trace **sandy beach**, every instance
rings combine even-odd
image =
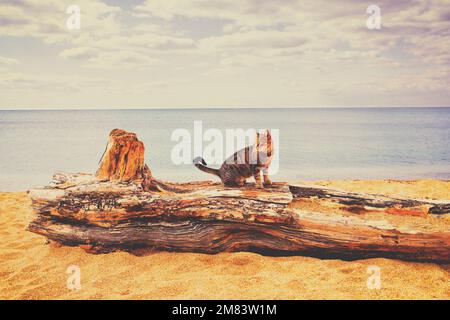
[[[76,247],[64,247],[48,243],[44,237],[26,231],[27,224],[33,217],[27,192],[0,194],[0,299],[450,299],[450,266],[425,263],[416,263],[385,259],[371,259],[354,261],[324,260],[307,257],[269,257],[251,253],[225,253],[214,255],[159,252],[138,256],[123,252],[96,255],[87,253]],[[383,194],[409,198],[432,199],[450,199],[450,181],[420,180],[416,181],[320,181],[315,184],[352,191]],[[72,265],[80,266],[81,273],[81,290],[72,291],[67,288],[67,268]],[[381,270],[381,289],[367,289],[368,266],[378,266]],[[448,218],[427,218],[430,222],[450,226]]]

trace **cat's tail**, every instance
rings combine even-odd
[[[215,169],[207,167],[207,163],[205,161],[202,157],[196,157],[193,161],[194,165],[199,169],[202,171],[218,176],[220,179],[220,171],[217,169]]]

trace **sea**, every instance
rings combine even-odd
[[[450,108],[423,107],[419,108],[346,108],[196,109],[97,110],[0,111],[0,191],[22,191],[46,185],[57,171],[94,173],[104,150],[111,129],[119,128],[134,132],[145,145],[145,160],[156,178],[177,182],[196,180],[218,180],[214,177],[196,169],[190,161],[174,161],[174,149],[179,151],[181,142],[186,147],[183,156],[189,160],[199,155],[198,142],[208,145],[208,132],[222,133],[225,141],[227,130],[271,129],[276,135],[277,170],[272,177],[273,181],[323,180],[328,179],[403,179],[410,180],[427,178],[450,179]],[[204,159],[216,166],[229,155],[225,149],[222,153],[214,153],[214,159]],[[190,135],[190,139],[181,141],[179,132]],[[202,131],[194,132],[200,123]]]

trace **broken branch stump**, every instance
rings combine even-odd
[[[137,180],[142,178],[142,171],[144,168],[144,144],[138,140],[136,134],[119,129],[113,129],[110,134],[108,142],[104,153],[99,163],[99,167],[96,173],[96,177],[100,180],[127,181]]]

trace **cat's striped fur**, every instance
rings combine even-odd
[[[272,184],[269,178],[268,169],[273,156],[273,147],[272,138],[269,130],[265,130],[261,133],[257,133],[256,142],[254,145],[246,147],[238,151],[229,157],[222,165],[219,170],[208,167],[203,158],[197,157],[194,161],[194,165],[201,170],[208,173],[213,174],[219,177],[225,186],[243,186],[245,183],[247,178],[254,177],[257,187],[262,188],[263,184],[261,178],[261,170],[263,174],[264,184],[267,185]]]

